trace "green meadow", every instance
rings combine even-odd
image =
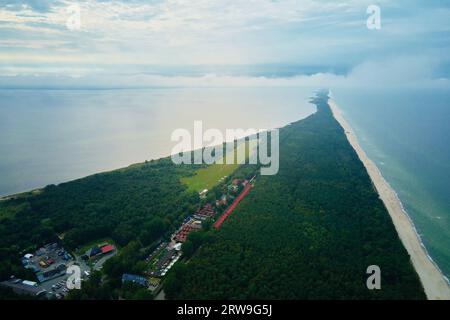
[[[230,175],[240,166],[237,162],[237,154],[243,151],[243,148],[245,148],[246,163],[251,151],[252,152],[255,152],[257,144],[257,140],[252,140],[247,143],[241,143],[235,148],[234,157],[234,164],[225,164],[227,158],[234,156],[232,151],[226,154],[224,158],[224,164],[213,164],[206,167],[198,169],[193,176],[181,178],[181,182],[187,186],[189,191],[199,192],[205,189],[210,189],[220,183],[224,177],[228,177]]]

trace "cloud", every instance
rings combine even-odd
[[[25,76],[27,72],[43,75],[61,70],[75,70],[72,75],[79,76],[79,70],[104,70],[107,75],[119,69],[126,73],[135,73],[142,69],[150,69],[154,66],[169,66],[174,76],[182,73],[173,66],[198,66],[293,65],[311,66],[324,65],[331,66],[335,69],[351,69],[367,61],[380,61],[399,53],[410,56],[427,56],[443,63],[450,63],[450,41],[448,37],[450,14],[449,6],[439,1],[398,0],[377,0],[382,10],[382,29],[378,31],[368,31],[365,25],[367,5],[372,4],[373,0],[215,0],[157,0],[153,1],[133,0],[75,1],[81,5],[81,31],[70,31],[65,26],[70,15],[66,7],[75,2],[70,0],[0,1],[0,69]],[[216,72],[220,77],[219,69],[209,68],[209,72]],[[331,70],[317,70],[326,73]]]
[[[164,87],[275,87],[279,86],[320,88],[324,87],[329,88],[350,87],[354,88],[363,87],[369,88],[384,87],[410,88],[421,87],[440,87],[450,89],[450,83],[449,79],[436,78],[432,76],[436,63],[426,58],[406,57],[396,57],[387,60],[367,61],[355,67],[346,75],[339,75],[331,73],[317,73],[309,75],[302,74],[286,77],[247,76],[207,74],[195,76],[172,76],[152,74],[103,74],[97,70],[71,70],[71,72],[78,72],[78,76],[67,77],[55,74],[28,76],[8,76],[0,77],[0,87],[51,88],[135,88]],[[94,76],[92,71],[98,71]]]
[[[61,5],[61,1],[53,0],[0,0],[0,7],[4,7],[10,10],[17,11],[25,9],[30,9],[34,11],[44,13],[42,12],[47,12],[51,11],[51,8],[56,6]]]
[[[424,57],[392,57],[394,58],[375,61],[369,61],[355,67],[350,74],[348,78],[357,83],[369,83],[373,85],[405,84],[409,84],[418,80],[423,80],[432,79],[433,71],[437,66],[436,62],[430,58]]]

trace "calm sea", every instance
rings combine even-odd
[[[406,210],[412,219],[430,255],[446,276],[450,279],[450,91],[433,89],[407,90],[351,90],[335,89],[333,93],[335,100],[342,110],[343,114],[354,130],[362,147],[379,168],[386,179],[396,191]]]
[[[219,88],[215,89],[185,88],[179,89],[116,90],[0,90],[0,195],[11,194],[79,178],[90,174],[122,167],[138,162],[168,156],[176,142],[171,142],[171,132],[178,128],[185,128],[192,132],[195,120],[203,121],[204,130],[208,128],[216,128],[225,134],[225,129],[247,128],[264,129],[279,127],[303,118],[314,112],[316,108],[307,102],[313,90],[293,88]]]

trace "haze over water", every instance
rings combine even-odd
[[[11,194],[62,182],[107,170],[117,169],[138,162],[168,156],[176,142],[171,142],[171,133],[178,128],[185,128],[192,132],[195,120],[203,121],[204,130],[215,127],[225,134],[226,129],[243,128],[265,129],[279,127],[303,118],[314,112],[316,108],[308,102],[313,90],[294,88],[179,88],[163,89],[121,90],[0,90],[0,195]]]

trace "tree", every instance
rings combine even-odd
[[[182,251],[184,256],[188,258],[191,257],[195,250],[194,251],[194,246],[192,242],[193,241],[187,240],[183,243],[182,247]]]

